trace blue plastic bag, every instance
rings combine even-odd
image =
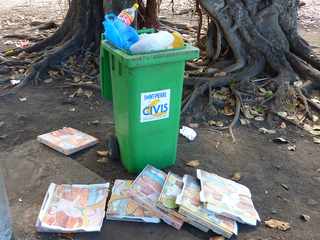
[[[129,26],[128,26],[119,19],[113,14],[108,14],[105,16],[105,20],[103,23],[105,30],[105,31],[104,35],[106,40],[116,47],[125,50],[129,51],[130,47],[139,40],[139,36],[137,32],[133,27]]]

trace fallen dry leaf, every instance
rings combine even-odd
[[[264,128],[259,128],[259,132],[260,132],[264,134],[276,134],[276,131],[275,130],[271,130]]]
[[[222,236],[212,236],[214,237],[210,237],[209,240],[224,240],[226,239]]]
[[[240,118],[240,121],[241,125],[249,125],[250,124],[250,120],[246,119],[244,119]]]
[[[109,153],[109,151],[97,151],[97,154],[102,157],[108,157]]]
[[[317,122],[319,119],[319,117],[315,115],[312,115],[312,120],[313,122]]]
[[[288,140],[285,139],[281,137],[271,140],[275,143],[282,144],[288,144],[289,143]]]
[[[289,145],[288,147],[288,151],[295,151],[296,149],[296,145]]]
[[[320,144],[320,138],[318,138],[314,137],[313,140],[314,143],[319,144]]]
[[[232,177],[231,179],[234,181],[240,181],[241,179],[241,173],[239,172],[235,172]]]
[[[225,105],[224,108],[224,115],[227,116],[233,116],[235,113],[231,106],[227,105]]]
[[[208,122],[209,126],[213,126],[222,127],[224,126],[224,123],[221,121],[217,121],[211,120],[209,121]]]
[[[264,118],[260,116],[258,116],[254,118],[256,121],[262,121],[260,122],[264,121]]]
[[[280,125],[281,130],[282,129],[285,129],[287,126],[285,122],[282,122]]]
[[[199,124],[197,123],[190,123],[187,125],[191,128],[199,128]]]
[[[93,95],[93,91],[89,90],[85,90],[87,91],[84,91],[84,95],[88,98],[92,97]]]
[[[300,216],[301,219],[307,222],[311,220],[311,217],[309,215],[303,214]]]
[[[320,125],[314,125],[312,126],[308,124],[304,124],[303,128],[305,128],[303,129],[315,136],[320,136]]]
[[[281,184],[281,185],[284,189],[288,191],[289,189],[289,187],[285,184]]]
[[[200,165],[200,161],[198,160],[193,160],[186,163],[187,166],[196,168],[197,167]]]
[[[274,219],[269,219],[271,220],[268,220],[264,222],[266,226],[273,229],[277,229],[283,231],[288,231],[286,230],[290,229],[290,224],[287,222],[282,221]]]
[[[99,159],[96,161],[99,163],[107,163],[108,161],[106,157],[103,157]]]

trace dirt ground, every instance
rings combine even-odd
[[[227,133],[211,131],[205,126],[196,129],[199,136],[194,142],[187,142],[184,138],[179,139],[177,163],[171,170],[182,175],[186,173],[195,175],[195,169],[184,164],[191,160],[199,160],[201,168],[229,178],[234,172],[240,172],[242,176],[241,183],[251,188],[254,203],[263,221],[272,218],[290,222],[291,230],[284,232],[267,228],[263,223],[256,227],[239,226],[239,240],[320,240],[319,226],[320,222],[320,145],[314,144],[311,137],[305,132],[295,127],[288,125],[287,129],[277,129],[277,135],[264,135],[256,130],[262,124],[258,122],[253,122],[247,126],[239,126],[233,131],[238,141],[234,144]],[[5,152],[15,151],[15,147],[34,139],[40,134],[66,126],[73,127],[86,132],[101,139],[99,145],[72,156],[73,159],[108,181],[112,181],[118,178],[135,178],[124,170],[119,162],[108,161],[104,163],[99,162],[96,151],[105,149],[104,143],[109,135],[113,133],[114,129],[112,113],[112,104],[102,99],[99,92],[95,92],[93,96],[89,98],[84,96],[70,99],[69,96],[78,89],[65,88],[60,80],[36,87],[30,86],[22,90],[17,94],[0,99],[0,122],[5,122],[0,128],[0,152]],[[209,239],[213,234],[202,233],[194,228],[186,225],[181,231],[177,231],[164,224],[152,225],[133,223],[107,222],[100,234],[79,235],[74,239],[132,239],[133,233],[137,239]],[[302,27],[301,31],[315,47],[320,46],[320,35],[317,30],[320,26],[319,21],[317,25],[312,25],[313,31],[306,31],[311,27]],[[285,137],[298,148],[293,152],[287,150],[288,145],[278,145],[271,140],[279,136]],[[20,7],[19,15],[28,12],[29,18],[24,19],[26,25],[35,15]],[[4,50],[11,46],[4,44],[5,39],[0,39],[0,49]],[[307,223],[300,218],[301,214],[309,215],[312,219]],[[39,14],[38,17],[45,20],[50,14]],[[48,235],[39,235],[40,239],[48,239]],[[0,23],[4,23],[6,19],[0,17]],[[4,79],[8,75],[3,75],[0,79]],[[7,9],[4,17],[9,15]],[[15,197],[10,201],[18,201]],[[22,103],[21,98],[27,98]],[[11,30],[6,26],[7,31]]]

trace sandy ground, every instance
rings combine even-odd
[[[195,169],[186,166],[185,163],[191,160],[200,160],[200,167],[225,177],[229,177],[235,172],[240,172],[242,176],[241,182],[251,189],[255,205],[263,221],[272,218],[286,221],[291,224],[291,230],[284,232],[270,229],[262,224],[256,228],[240,226],[239,240],[320,240],[319,226],[320,222],[320,194],[319,190],[320,182],[320,164],[319,159],[320,149],[305,132],[290,126],[285,130],[277,129],[277,136],[283,136],[298,147],[295,152],[289,152],[286,145],[277,145],[271,141],[275,136],[259,134],[257,129],[262,124],[255,122],[248,126],[240,126],[234,131],[238,143],[233,144],[228,134],[219,132],[213,132],[204,126],[196,130],[199,135],[196,141],[191,143],[182,138],[179,139],[177,164],[169,169],[182,175],[186,173],[195,175]],[[97,91],[91,98],[83,97],[77,97],[71,101],[68,96],[77,89],[61,88],[59,80],[39,87],[29,87],[21,91],[16,95],[0,99],[0,120],[5,123],[0,129],[0,153],[6,152],[2,156],[18,156],[17,152],[22,152],[21,159],[28,155],[28,151],[24,151],[38,135],[65,126],[71,126],[98,137],[101,141],[99,145],[72,156],[66,161],[75,161],[81,164],[77,168],[86,167],[107,181],[112,181],[118,178],[127,178],[132,179],[136,176],[127,173],[119,162],[108,161],[104,163],[98,162],[97,150],[104,150],[106,138],[114,132],[112,110],[112,104],[102,99]],[[78,235],[73,239],[132,239],[132,235],[137,239],[170,240],[209,239],[213,233],[206,234],[186,225],[181,231],[177,231],[164,224],[154,225],[131,223],[107,222],[100,234]],[[1,10],[0,27],[2,32],[12,30],[16,31],[23,27],[28,27],[30,22],[35,20],[58,19],[62,18],[63,11],[59,12],[59,8],[47,8],[43,5],[21,6],[28,1],[12,1],[8,4],[0,1]],[[30,210],[19,206],[18,198],[22,196],[25,201],[26,206],[32,206],[33,211],[39,208],[45,191],[45,181],[42,185],[42,191],[35,193],[30,191],[21,192],[18,187],[9,184],[9,192],[11,204],[18,207],[14,211],[14,221],[16,225],[26,213],[19,215],[16,210],[26,211]],[[50,169],[51,165],[39,166],[24,160],[20,160],[29,171],[18,171],[22,179],[28,177],[32,168],[39,168]],[[320,25],[312,25],[312,31],[302,30],[314,45],[320,44],[319,35],[314,32]],[[31,184],[40,182],[50,178],[50,171],[46,171],[41,175],[36,175],[33,179],[29,179]],[[25,228],[21,226],[18,230],[20,235],[35,234],[32,227]],[[311,216],[311,222],[305,222],[299,218],[302,213]],[[52,235],[38,235],[38,239],[59,239]],[[37,212],[33,212],[28,218],[33,224]],[[304,11],[313,11],[314,7],[307,4]],[[0,43],[0,50],[9,47]],[[299,17],[305,19],[310,12],[305,12],[304,16]],[[28,101],[22,102],[18,99],[26,97]],[[282,184],[288,185],[288,189],[283,189]],[[100,122],[96,125],[91,123],[96,120]],[[42,12],[38,9],[47,9]],[[1,43],[7,40],[0,39]],[[75,111],[69,110],[75,107]],[[24,169],[21,165],[18,169]],[[30,240],[22,237],[23,240]]]

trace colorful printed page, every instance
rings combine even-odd
[[[149,165],[144,168],[144,169],[135,180],[132,185],[132,191],[139,193],[140,193],[140,197],[142,197],[148,202],[154,205],[154,207],[159,197],[166,178],[166,173]]]
[[[201,182],[201,187],[200,200],[205,203],[208,209],[216,213],[233,219],[242,223],[252,225],[256,225],[260,218],[253,204],[251,197],[251,193],[249,189],[243,185],[240,184],[225,178],[219,177],[218,175],[197,169],[197,176]]]
[[[176,204],[176,200],[177,196],[181,193],[183,187],[183,183],[182,178],[177,175],[173,173],[169,172],[167,176],[161,193],[158,202],[159,202],[165,207],[169,209],[177,209],[178,205]]]
[[[88,185],[57,185],[51,182],[37,220],[36,227],[37,231],[42,232],[58,232],[68,233],[81,232],[96,232],[101,230],[105,213],[105,209],[109,188],[109,183]]]
[[[210,211],[206,209],[200,201],[200,185],[197,179],[189,175],[185,175],[183,178],[184,185],[181,194],[177,198],[176,204],[177,202],[183,210],[183,212],[187,212],[194,220],[198,219],[199,222],[204,222],[206,226],[215,232],[228,238],[230,238],[233,234],[237,234],[237,226],[236,222],[232,220],[222,216],[217,215]]]
[[[98,139],[73,128],[65,127],[65,128],[49,133],[38,136],[38,141],[66,155],[70,155],[81,150],[89,147],[94,145],[98,143]]]
[[[115,180],[113,188],[111,197],[108,203],[108,206],[106,216],[107,219],[112,220],[132,221],[152,223],[159,223],[160,219],[156,215],[156,214],[136,204],[136,202],[130,199],[128,195],[128,191],[131,187],[133,181],[127,180]]]
[[[131,189],[129,190],[129,194],[131,198],[135,201],[141,206],[146,208],[156,213],[163,221],[177,229],[181,228],[183,224],[182,220],[170,214],[168,214],[163,211],[156,206],[157,200],[158,200],[164,184],[166,177],[166,173],[149,165],[144,168],[144,169],[135,180],[132,185]]]
[[[181,193],[183,185],[183,182],[181,177],[173,173],[169,172],[167,176],[161,193],[159,198],[157,202],[157,206],[162,210],[175,216],[183,220],[184,218],[185,217],[178,213],[178,205],[176,204],[176,200],[177,196]]]

